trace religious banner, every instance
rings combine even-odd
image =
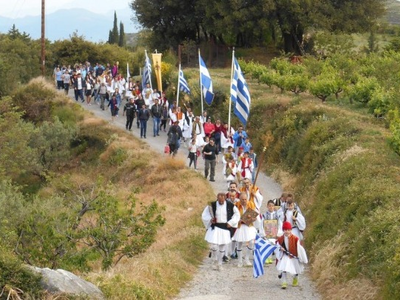
[[[263,224],[265,235],[266,238],[275,238],[277,237],[278,229],[278,220],[265,220],[264,219]]]
[[[256,221],[258,214],[259,213],[251,209],[247,209],[243,215],[241,217],[241,221],[247,225],[249,226],[251,224]]]
[[[160,92],[162,92],[162,74],[161,69],[162,71],[161,65],[162,65],[161,61],[162,53],[152,53],[152,57],[153,65],[155,72],[157,83],[157,90]]]

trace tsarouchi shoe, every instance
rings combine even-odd
[[[298,278],[296,275],[293,279],[292,285],[293,287],[297,287],[298,285]]]

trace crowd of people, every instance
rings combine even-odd
[[[198,117],[193,114],[191,107],[179,107],[175,101],[169,102],[165,95],[147,84],[142,89],[140,83],[131,79],[126,80],[119,71],[117,61],[113,66],[97,64],[93,67],[88,62],[73,67],[57,66],[54,70],[55,85],[59,89],[64,89],[67,94],[73,88],[75,100],[85,102],[88,106],[95,102],[103,111],[109,106],[112,122],[118,115],[124,101],[122,116],[126,116],[126,130],[131,131],[135,117],[141,138],[147,138],[147,122],[151,117],[153,121],[153,137],[158,137],[162,131],[167,133],[166,152],[174,157],[182,144],[188,149],[189,166],[197,169],[200,156],[204,161],[204,176],[212,182],[216,180],[216,164],[223,163],[221,178],[227,182],[229,191],[218,193],[217,200],[206,206],[202,214],[202,219],[207,231],[204,239],[210,244],[210,254],[214,269],[223,270],[223,264],[237,259],[237,267],[250,266],[257,234],[270,243],[278,246],[275,252],[276,266],[282,281],[282,289],[287,288],[287,273],[293,276],[292,286],[298,286],[298,275],[302,273],[304,264],[307,263],[307,256],[303,246],[303,231],[306,226],[305,219],[291,193],[283,193],[280,198],[268,201],[265,213],[261,213],[263,201],[263,197],[259,189],[255,184],[258,162],[249,136],[242,126],[235,129],[218,118],[212,119],[205,110]],[[265,263],[272,265],[273,261],[270,256]]]

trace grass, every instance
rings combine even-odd
[[[306,233],[307,249],[311,259],[312,276],[325,299],[379,299],[385,284],[376,278],[389,262],[398,267],[399,260],[392,260],[398,254],[394,245],[388,242],[396,240],[395,230],[384,231],[389,227],[387,220],[396,220],[399,210],[388,205],[398,194],[398,172],[400,168],[397,157],[388,149],[386,140],[389,135],[384,123],[369,117],[362,108],[355,110],[352,106],[329,101],[324,104],[306,93],[295,97],[290,93],[283,93],[258,83],[247,77],[252,97],[252,110],[248,130],[258,152],[264,145],[266,139],[271,133],[274,139],[268,143],[267,160],[264,169],[282,184],[283,189],[294,191],[308,222]],[[156,242],[144,253],[129,259],[124,259],[109,271],[102,271],[99,263],[94,261],[92,272],[82,275],[101,287],[108,299],[172,299],[191,277],[207,251],[200,216],[205,204],[215,196],[209,185],[201,176],[185,167],[183,161],[156,154],[122,130],[114,128],[84,112],[80,112],[79,122],[81,142],[77,157],[64,172],[77,182],[93,182],[101,175],[104,181],[112,183],[122,202],[134,190],[140,202],[148,205],[154,200],[165,207],[166,224],[158,232]],[[213,69],[209,71],[215,82],[216,89],[228,95],[230,82],[230,69]],[[227,116],[227,101],[223,101],[210,114]],[[395,267],[387,275],[388,281],[395,282],[397,272]],[[194,69],[188,69],[189,84],[197,80]],[[47,186],[38,193],[50,194],[54,191]],[[366,243],[372,235],[378,242],[370,246]],[[379,218],[382,214],[377,207],[389,212],[387,218]],[[384,262],[377,254],[385,252]],[[192,99],[199,97],[194,89]]]
[[[96,191],[92,190],[98,184],[105,186],[109,192],[120,200],[119,208],[123,209],[129,196],[133,191],[140,204],[148,205],[155,201],[165,208],[163,215],[166,221],[164,226],[157,232],[156,242],[144,253],[130,258],[124,258],[108,271],[102,271],[100,260],[91,261],[91,272],[79,274],[102,288],[108,299],[166,299],[173,298],[184,284],[189,281],[205,255],[207,246],[204,240],[204,228],[200,218],[204,206],[215,197],[213,190],[205,179],[197,173],[187,168],[183,160],[167,158],[163,155],[153,152],[150,148],[124,131],[114,127],[78,107],[63,94],[57,94],[57,101],[62,101],[66,107],[65,111],[58,108],[56,113],[69,123],[77,125],[77,137],[72,146],[73,159],[50,179],[48,183],[37,187],[37,196],[45,198],[64,190],[64,182],[76,191],[95,195]],[[75,111],[75,116],[71,115],[69,108]],[[53,86],[47,88],[54,90]]]

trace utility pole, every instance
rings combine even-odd
[[[41,11],[41,63],[42,63],[41,67],[41,71],[43,78],[45,75],[45,0],[42,0]]]

